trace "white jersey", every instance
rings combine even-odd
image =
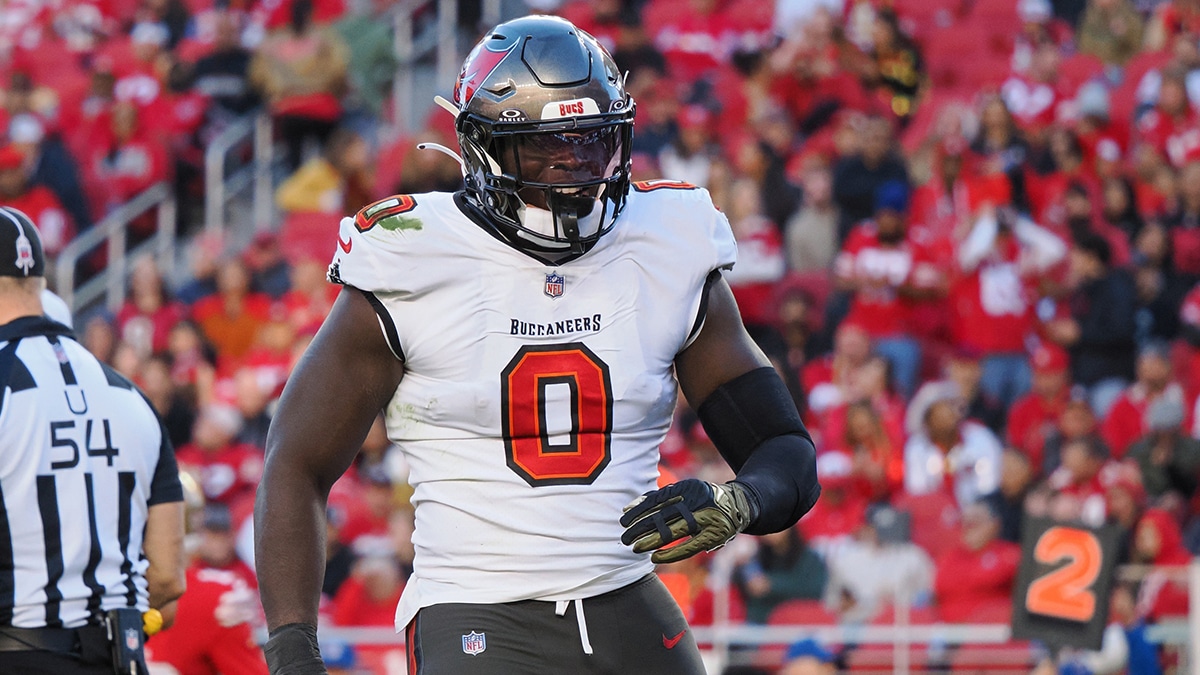
[[[0,502],[0,626],[68,628],[100,623],[105,610],[128,607],[148,609],[147,569],[149,564],[141,549],[150,505],[181,500],[182,494],[173,452],[153,408],[129,381],[99,361],[72,338],[66,327],[41,317],[24,317],[0,327]]]
[[[500,603],[531,599],[554,601],[586,598],[622,587],[653,571],[648,557],[620,544],[622,507],[657,484],[658,447],[670,425],[678,391],[672,362],[701,328],[706,280],[712,271],[733,265],[737,248],[726,218],[714,208],[706,191],[676,182],[636,184],[616,225],[587,255],[557,266],[544,264],[504,243],[463,215],[448,192],[396,197],[372,205],[340,224],[339,249],[330,268],[330,279],[369,292],[390,346],[405,363],[405,374],[385,413],[389,437],[407,456],[416,511],[414,571],[397,609],[396,627],[401,630],[421,607],[443,603]]]

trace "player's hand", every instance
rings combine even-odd
[[[718,549],[747,527],[753,518],[752,509],[745,488],[736,482],[716,484],[694,479],[687,479],[644,494],[625,508],[619,523],[626,528],[621,538],[623,544],[632,546],[635,553],[654,551],[650,559],[657,564],[676,562],[702,552]],[[684,540],[668,549],[663,547],[678,540]]]
[[[264,654],[270,675],[328,675],[319,651],[315,626],[299,623],[294,623],[281,626],[272,631],[264,648]]]

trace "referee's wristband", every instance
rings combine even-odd
[[[319,651],[316,627],[306,623],[293,623],[281,626],[271,632],[264,648],[264,655],[271,675],[328,675]]]

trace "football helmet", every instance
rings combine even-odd
[[[596,39],[564,19],[548,16],[528,16],[497,25],[468,54],[454,88],[452,112],[456,112],[456,133],[462,155],[466,201],[509,243],[538,257],[556,260],[585,253],[610,229],[624,206],[629,186],[634,103],[612,58]]]

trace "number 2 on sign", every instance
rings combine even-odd
[[[1028,588],[1025,601],[1027,611],[1034,614],[1077,622],[1087,622],[1094,616],[1096,609],[1096,595],[1092,587],[1099,575],[1103,559],[1100,543],[1094,534],[1085,530],[1065,527],[1052,527],[1044,532],[1038,540],[1034,552],[1034,561],[1051,566],[1067,558],[1067,564],[1033,581]]]

